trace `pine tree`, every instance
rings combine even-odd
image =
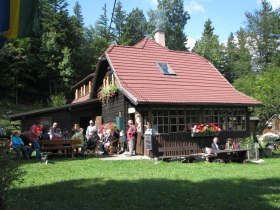
[[[211,62],[223,75],[225,73],[223,67],[223,46],[220,45],[219,41],[218,36],[214,34],[214,27],[212,27],[212,23],[210,19],[209,19],[205,22],[204,27],[204,29],[203,34],[201,39],[196,42],[194,47],[192,51],[193,51],[200,55]]]
[[[75,17],[78,19],[79,23],[83,26],[84,24],[83,20],[84,20],[82,13],[82,9],[80,4],[77,0],[77,2],[75,2],[75,5],[73,10],[74,10]]]
[[[112,30],[112,34],[113,36],[111,40],[116,43],[118,44],[122,44],[123,37],[124,33],[124,29],[126,22],[125,23],[126,17],[126,13],[123,9],[123,7],[120,1],[118,0],[116,4],[116,6],[112,21],[113,25]]]
[[[95,28],[97,32],[97,34],[99,37],[107,39],[109,42],[110,37],[109,32],[109,27],[108,22],[109,22],[107,14],[107,9],[106,2],[103,8],[102,7],[103,13],[98,20],[96,24]]]
[[[128,14],[126,19],[126,23],[124,27],[124,31],[125,31],[123,36],[121,42],[126,45],[133,45],[143,39],[146,34],[147,30],[147,23],[143,10],[139,10],[137,7],[136,9],[134,9]]]
[[[266,66],[272,62],[272,60],[276,55],[280,46],[279,39],[279,14],[277,14],[277,11],[273,11],[271,5],[267,0],[262,0],[262,6],[261,10],[255,10],[253,14],[248,12],[244,15],[246,15],[246,25],[245,29],[247,33],[248,39],[248,43],[250,47],[253,54],[254,60],[255,69],[259,72],[263,71],[266,67]]]
[[[184,10],[183,0],[158,0],[157,10],[152,10],[148,12],[152,25],[149,26],[150,32],[153,32],[150,30],[157,30],[160,24],[160,29],[165,31],[166,37],[166,45],[169,49],[176,50],[187,50],[186,46],[187,38],[184,33],[184,29],[187,22],[190,18],[189,14]]]

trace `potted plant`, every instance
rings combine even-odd
[[[107,85],[103,86],[101,90],[99,91],[98,96],[98,97],[102,104],[107,104],[110,98],[112,98],[116,95],[118,90],[116,85],[114,84],[109,84],[111,85]]]

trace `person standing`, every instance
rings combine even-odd
[[[31,127],[29,133],[29,138],[32,145],[31,155],[34,150],[36,151],[36,159],[40,159],[41,155],[40,150],[40,146],[38,140],[38,138],[40,134],[36,132],[38,131],[39,121],[36,121]]]
[[[94,124],[93,120],[90,120],[89,122],[89,126],[87,127],[86,134],[86,138],[88,141],[91,135],[91,133],[93,130],[97,130],[96,126]]]
[[[128,120],[128,126],[127,135],[127,139],[129,147],[129,155],[132,156],[133,154],[134,149],[135,145],[136,137],[135,138],[136,134],[136,129],[135,125],[134,125],[132,120]]]

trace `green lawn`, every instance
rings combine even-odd
[[[245,164],[197,163],[190,164],[176,162],[168,163],[149,160],[135,161],[104,161],[94,158],[73,160],[65,159],[53,159],[46,165],[34,161],[24,162],[22,169],[26,171],[23,183],[17,185],[11,191],[13,198],[20,201],[9,203],[9,209],[243,209],[280,209],[280,158],[267,159],[261,164]]]

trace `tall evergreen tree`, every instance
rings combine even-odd
[[[108,22],[109,22],[107,14],[107,9],[106,2],[103,8],[102,7],[103,13],[98,20],[96,24],[95,28],[97,32],[97,34],[99,37],[107,39],[109,41],[110,36],[109,33],[109,27]]]
[[[80,39],[81,33],[79,33],[73,22],[69,16],[67,8],[67,3],[63,0],[42,0],[42,7],[41,22],[42,26],[41,43],[41,58],[43,63],[42,68],[39,74],[41,81],[47,83],[49,91],[49,95],[55,94],[59,94],[61,92],[69,93],[72,91],[66,86],[60,86],[63,82],[63,78],[61,75],[62,68],[58,68],[65,58],[66,54],[63,52],[65,48],[69,49],[71,53],[76,53],[76,49],[79,49],[80,43]]]
[[[124,27],[124,31],[125,31],[121,42],[126,45],[133,45],[140,41],[142,39],[143,39],[147,32],[147,23],[143,10],[139,10],[137,7],[136,9],[134,9],[128,14],[126,19],[126,23]]]
[[[112,35],[113,33],[112,41],[117,43],[118,44],[123,44],[122,42],[124,33],[124,29],[126,22],[125,23],[126,17],[126,11],[123,10],[123,8],[122,3],[118,0],[116,4],[116,6],[112,21],[113,25]]]
[[[252,68],[252,61],[251,63],[252,58],[251,56],[248,48],[246,42],[247,39],[246,34],[243,28],[239,28],[241,29],[236,33],[237,35],[237,53],[236,51],[237,57],[234,67],[235,77],[234,79],[240,78],[243,74],[244,75],[251,73],[253,69]]]
[[[219,41],[218,36],[214,34],[214,27],[212,27],[212,23],[210,19],[209,19],[205,22],[204,27],[204,29],[203,34],[201,39],[196,42],[193,51],[200,55],[211,62],[222,74],[225,74],[222,64],[223,64],[223,46],[220,45]]]
[[[82,9],[80,4],[77,0],[77,2],[75,2],[75,5],[73,10],[74,10],[75,17],[78,19],[79,23],[83,26],[84,24],[83,20],[84,20],[82,13]]]
[[[32,88],[32,85],[36,79],[36,76],[33,69],[32,62],[34,59],[30,49],[31,47],[31,42],[29,38],[19,39],[11,41],[2,49],[0,51],[1,74],[0,81],[1,85],[0,92],[1,97],[6,99],[8,101],[12,101],[16,104],[22,102],[27,103],[37,98],[32,94],[37,90],[34,88]],[[11,91],[7,91],[8,88]]]
[[[158,0],[157,10],[152,10],[148,13],[153,26],[149,28],[152,29],[157,30],[160,24],[160,29],[165,31],[166,37],[166,45],[169,49],[176,50],[187,50],[186,46],[187,38],[184,33],[184,29],[186,24],[190,17],[187,11],[184,11],[184,0]]]
[[[231,33],[228,39],[225,56],[224,71],[225,76],[231,84],[234,80],[235,80],[245,75],[250,73],[252,71],[251,58],[249,51],[246,46],[246,40],[244,30],[241,28],[237,33],[237,37],[235,38],[233,34],[234,33]]]
[[[265,69],[266,66],[272,62],[273,57],[275,57],[277,53],[280,46],[279,39],[279,14],[277,14],[277,11],[273,11],[271,5],[267,0],[262,0],[262,8],[259,10],[255,10],[254,13],[248,13],[250,12],[245,13],[246,17],[246,25],[245,29],[249,38],[248,39],[248,43],[250,47],[253,54],[254,60],[255,70],[260,72]]]
[[[83,21],[82,9],[79,3],[77,1],[74,8],[74,16],[70,17],[68,24],[68,28],[69,28],[68,32],[71,39],[74,45],[67,46],[67,47],[71,52],[71,60],[73,71],[74,76],[73,83],[77,82],[92,72],[91,64],[87,50],[87,46],[86,39],[85,29]]]

